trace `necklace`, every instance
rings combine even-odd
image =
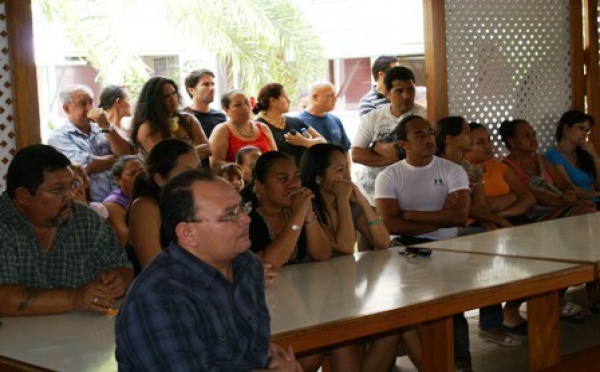
[[[269,119],[267,115],[264,111],[262,111],[259,116],[261,118],[269,125],[277,129],[282,130],[286,127],[286,120],[285,116],[282,115],[281,117],[280,124],[276,125],[272,123]]]
[[[245,133],[241,130],[241,126],[237,124],[232,122],[232,124],[240,136],[244,137],[245,138],[252,138],[254,135],[255,129],[253,124],[251,123],[253,122],[249,122],[250,128],[250,129],[249,133]]]

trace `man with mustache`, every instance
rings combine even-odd
[[[377,210],[391,234],[400,235],[399,241],[406,246],[425,242],[455,237],[460,226],[465,226],[470,206],[470,193],[468,176],[461,166],[442,158],[435,156],[436,149],[434,131],[430,123],[425,119],[416,115],[409,115],[400,121],[392,133],[398,141],[393,144],[403,150],[404,159],[390,166],[378,175],[375,182],[375,202]],[[454,326],[455,368],[460,371],[471,371],[471,360],[469,347],[468,324],[463,314],[456,314],[454,318]]]
[[[205,169],[185,171],[172,179],[161,189],[160,212],[166,234],[172,242],[140,274],[130,290],[115,322],[116,344],[116,357],[120,371],[249,371],[253,369],[264,369],[295,372],[300,369],[292,352],[269,342],[269,314],[265,303],[263,267],[258,257],[250,251],[249,223],[249,204],[243,203],[238,193],[224,180]]]
[[[0,316],[59,314],[74,310],[86,310],[108,315],[116,300],[124,295],[133,277],[125,254],[111,228],[92,210],[83,204],[75,203],[73,191],[75,187],[69,159],[51,146],[37,144],[24,148],[16,153],[8,169],[6,190],[0,197]]]

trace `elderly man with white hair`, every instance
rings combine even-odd
[[[310,102],[307,108],[298,115],[298,118],[311,126],[327,140],[327,142],[335,144],[341,147],[347,152],[350,148],[350,142],[347,136],[341,121],[338,117],[330,113],[334,109],[337,99],[336,94],[336,90],[333,84],[325,81],[313,83],[311,88],[310,97]]]
[[[93,100],[93,91],[85,85],[71,85],[60,92],[62,107],[67,117],[66,123],[52,132],[47,144],[52,146],[68,157],[71,162],[82,165],[90,178],[92,202],[101,202],[116,187],[111,171],[112,167],[119,156],[133,153],[129,143],[118,134],[110,124],[102,110],[92,108]]]

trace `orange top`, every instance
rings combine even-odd
[[[507,170],[507,166],[499,161],[495,159],[487,160],[485,164],[484,185],[485,195],[488,197],[500,196],[510,194],[510,187],[504,178],[504,174]]]

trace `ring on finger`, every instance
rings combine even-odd
[[[98,302],[99,298],[97,297],[96,296],[93,300],[93,303],[96,304]]]

